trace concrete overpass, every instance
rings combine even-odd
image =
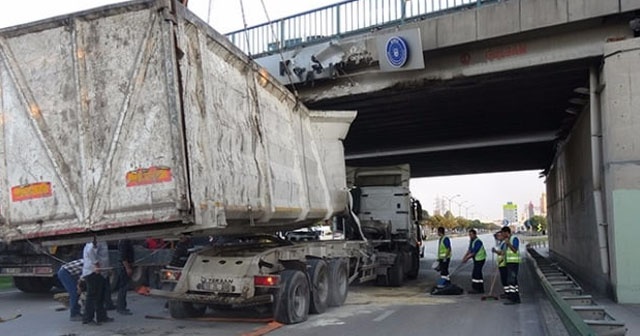
[[[360,112],[345,143],[349,165],[410,163],[415,177],[531,169],[541,169],[547,177],[550,242],[553,255],[584,282],[601,291],[610,293],[620,302],[640,302],[640,273],[635,256],[640,252],[634,239],[640,236],[640,176],[640,88],[640,41],[631,30],[640,9],[640,0],[523,0],[491,1],[459,0],[446,2],[433,0],[386,1],[380,0],[356,0],[338,4],[228,35],[233,42],[250,54],[277,79],[291,87],[309,107],[317,109],[356,109]]]

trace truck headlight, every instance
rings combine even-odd
[[[176,282],[180,279],[181,275],[181,270],[163,270],[162,273],[161,280],[164,281]]]

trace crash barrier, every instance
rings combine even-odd
[[[255,58],[281,51],[323,42],[338,38],[398,25],[431,17],[482,6],[489,3],[495,3],[500,0],[348,0],[337,3],[225,34],[227,38],[244,52]]]
[[[534,262],[535,271],[547,296],[558,313],[568,333],[572,336],[625,336],[627,330],[624,323],[616,320],[594,301],[591,295],[585,295],[584,290],[572,276],[556,264],[538,253],[532,246],[537,243],[527,243],[527,250]]]
[[[544,248],[548,247],[548,236],[534,236],[530,237],[523,237],[526,241],[527,242],[527,246],[529,246],[533,248]]]

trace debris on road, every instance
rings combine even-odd
[[[460,295],[464,293],[464,290],[458,286],[452,283],[450,283],[442,287],[433,287],[433,288],[430,293],[432,295]]]
[[[1,317],[0,318],[0,323],[6,322],[20,318],[23,315],[21,314],[16,314],[15,316],[5,319]]]
[[[251,332],[242,334],[241,336],[262,336],[267,334],[282,327],[285,324],[282,324],[278,322],[272,321],[266,325],[258,328]]]
[[[273,318],[244,318],[222,317],[203,317],[193,318],[175,319],[171,317],[167,316],[145,315],[145,319],[166,320],[185,320],[189,321],[212,322],[219,322],[242,323],[268,323],[273,322]]]

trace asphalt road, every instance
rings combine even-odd
[[[312,315],[307,322],[296,325],[285,326],[268,334],[273,336],[298,335],[385,335],[507,335],[530,336],[544,335],[538,300],[543,295],[526,267],[522,267],[523,271],[520,277],[523,304],[507,307],[500,301],[481,301],[481,295],[433,296],[428,294],[439,274],[429,269],[435,258],[436,241],[426,242],[426,252],[419,278],[400,288],[377,287],[372,285],[351,286],[346,304],[342,307],[330,309],[322,315]],[[162,300],[141,296],[129,292],[129,305],[135,315],[123,316],[110,312],[115,321],[101,326],[84,326],[80,323],[68,321],[68,311],[56,311],[62,306],[51,299],[52,295],[29,295],[13,290],[0,293],[0,319],[7,319],[18,314],[23,315],[16,319],[0,323],[0,336],[14,336],[131,335],[241,335],[264,327],[265,323],[211,322],[146,319],[145,315],[169,317]],[[451,271],[458,266],[468,244],[468,238],[454,238],[452,242],[454,252]],[[470,288],[471,263],[452,276],[452,281],[466,289]],[[485,267],[485,285],[488,292],[493,274],[497,271],[490,257]],[[491,236],[484,234],[481,238],[489,248],[494,243]],[[499,278],[496,282],[496,294],[500,289]],[[209,316],[215,316],[216,312],[209,312]]]

